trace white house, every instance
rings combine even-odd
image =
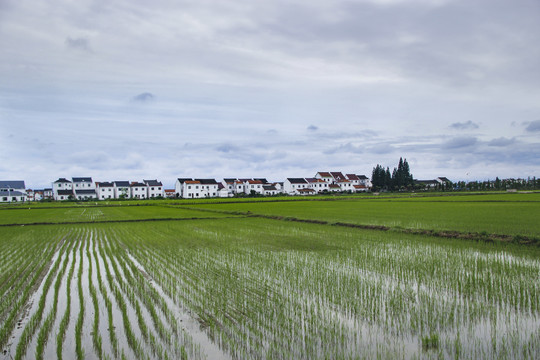
[[[263,183],[261,180],[248,180],[244,182],[244,188],[245,193],[250,194],[254,193],[255,194],[264,194]]]
[[[355,191],[355,187],[354,189],[353,184],[351,181],[344,178],[336,182],[339,187],[340,185],[341,191]]]
[[[93,182],[91,177],[72,177],[72,186],[75,198],[78,200],[82,200],[97,199],[96,188]]]
[[[51,188],[45,188],[43,191],[43,199],[53,199],[53,189]]]
[[[222,182],[221,182],[224,188],[225,189],[232,194],[235,193],[235,181],[238,179],[234,178],[224,178]]]
[[[74,198],[73,191],[73,183],[65,178],[59,178],[59,179],[52,183],[53,199],[56,200],[65,200],[72,199]]]
[[[99,200],[112,199],[116,198],[115,197],[114,184],[111,182],[97,182],[96,185],[97,185],[96,189],[97,195]]]
[[[153,180],[143,180],[143,182],[147,185],[147,189],[148,193],[147,197],[150,198],[164,197],[164,191],[163,184],[155,179]]]
[[[131,191],[130,182],[128,181],[115,181],[113,182],[114,194],[114,198],[119,199],[129,199],[131,196]]]
[[[240,180],[236,180],[234,184],[234,194],[237,194],[246,193],[245,188],[245,181],[248,179],[242,179],[244,180],[238,179]]]
[[[131,192],[130,197],[136,199],[146,199],[148,195],[147,186],[145,183],[133,182],[130,184],[130,188]]]
[[[0,181],[0,202],[22,202],[26,201],[26,194],[25,183],[21,180],[16,180],[14,181],[10,180],[5,181]]]
[[[279,190],[273,185],[269,184],[265,185],[263,185],[263,195],[267,196],[271,196],[279,194]]]
[[[309,187],[315,191],[317,193],[321,193],[327,191],[329,187],[330,183],[326,181],[321,178],[306,178],[306,182],[307,180],[309,184]]]
[[[185,197],[184,194],[184,183],[187,181],[193,181],[193,179],[191,178],[177,178],[176,182],[175,183],[175,191],[176,197]]]
[[[218,195],[218,189],[219,185],[216,181],[215,179],[195,179],[195,180],[200,182],[201,186],[201,197],[217,197]]]
[[[287,178],[285,182],[284,183],[284,192],[290,195],[294,195],[299,194],[298,190],[302,189],[309,188],[309,183],[303,178]]]
[[[324,181],[327,183],[333,183],[334,178],[332,176],[330,173],[331,172],[317,172],[315,176],[316,179],[319,179]]]

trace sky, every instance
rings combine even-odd
[[[281,182],[287,177],[313,177],[317,171],[340,171],[370,176],[374,166],[396,167],[400,157],[406,158],[416,179],[430,179],[443,175],[454,181],[515,177],[540,176],[540,2],[536,0],[204,0],[193,1],[147,0],[0,0],[0,180],[25,180],[27,187],[44,188],[60,177],[92,176],[95,181],[158,179],[171,189],[177,177],[212,178],[243,178],[262,177]]]

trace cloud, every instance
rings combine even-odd
[[[136,95],[132,99],[132,101],[141,103],[145,103],[152,102],[155,98],[155,96],[151,93],[147,92]]]
[[[75,38],[68,37],[65,41],[66,44],[69,48],[74,49],[89,51],[90,51],[89,42],[89,40],[85,38]]]
[[[449,140],[444,143],[443,143],[442,147],[445,149],[459,149],[472,147],[472,146],[476,145],[477,141],[478,141],[476,137],[456,137],[454,138]]]
[[[323,152],[325,154],[330,155],[338,153],[354,153],[358,154],[363,153],[364,149],[360,146],[357,146],[350,143],[345,143],[347,144],[340,145],[336,147],[333,147]]]
[[[502,137],[491,140],[487,144],[488,146],[501,147],[505,147],[513,144],[516,143],[516,139],[514,138],[509,138]]]
[[[219,152],[226,153],[235,152],[239,150],[240,149],[236,146],[229,144],[221,144],[216,147],[216,150]]]
[[[307,127],[307,130],[310,131],[317,131],[319,128],[318,127],[314,125],[311,125]]]
[[[477,129],[478,129],[479,125],[469,120],[470,121],[464,122],[457,122],[450,125],[449,127],[458,130]]]
[[[531,132],[539,132],[540,130],[540,120],[535,120],[537,121],[533,121],[529,122],[527,128],[526,126],[526,131]]]

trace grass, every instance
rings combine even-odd
[[[490,201],[485,201],[483,196],[456,196],[440,198],[399,199],[357,200],[303,202],[202,205],[197,208],[229,212],[258,214],[306,219],[367,225],[381,225],[396,228],[475,232],[483,232],[508,235],[520,235],[540,237],[540,223],[537,218],[540,211],[540,194],[502,194],[500,195],[487,195]],[[467,201],[457,201],[466,197]]]

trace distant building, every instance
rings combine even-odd
[[[73,183],[65,178],[60,178],[52,183],[53,198],[54,200],[61,201],[75,198],[74,197],[73,192]]]
[[[22,202],[26,201],[26,190],[24,181],[20,180],[7,180],[3,181],[0,181],[0,202]]]
[[[143,181],[147,186],[147,192],[148,190],[147,198],[155,198],[159,197],[163,198],[165,194],[164,195],[164,191],[163,184],[159,181],[155,179],[153,180],[143,180]]]

